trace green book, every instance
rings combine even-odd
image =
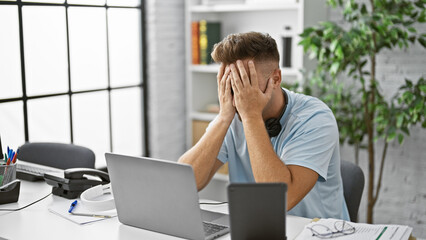
[[[212,54],[214,44],[215,44],[221,41],[220,33],[221,31],[221,23],[219,22],[208,22],[204,20],[201,20],[199,24],[199,29],[200,39],[199,37],[200,45],[200,64],[208,64],[213,63],[213,61],[211,57],[211,52]]]

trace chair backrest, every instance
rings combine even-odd
[[[365,181],[363,172],[361,168],[357,165],[353,163],[347,161],[341,160],[341,172],[343,184],[345,201],[347,205],[351,222],[357,222],[358,211],[363,191]]]
[[[26,143],[19,148],[19,153],[17,157],[20,160],[44,165],[62,169],[75,168],[94,168],[95,164],[95,156],[92,150],[85,147],[72,144],[54,143],[42,143],[34,142],[32,143]]]

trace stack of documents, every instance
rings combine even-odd
[[[412,232],[412,228],[408,226],[398,225],[383,225],[375,224],[355,223],[346,221],[346,223],[350,225],[356,229],[353,233],[346,235],[339,234],[335,234],[335,238],[340,240],[363,239],[390,240],[408,240]],[[311,228],[318,224],[322,225],[329,228],[334,232],[336,232],[335,225],[336,221],[343,221],[341,220],[328,218],[330,219],[321,219],[315,222],[310,223],[304,227],[303,231],[297,236],[296,240],[302,240],[309,239],[307,240],[321,239],[325,239],[317,236],[312,232]],[[333,235],[332,237],[328,237],[328,239],[333,239],[334,237]]]

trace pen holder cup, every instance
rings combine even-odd
[[[15,180],[16,178],[16,164],[12,164],[8,165],[4,164],[5,165],[0,165],[0,187],[9,183]]]
[[[19,196],[20,185],[20,181],[16,179],[16,164],[12,164],[8,165],[2,164],[4,165],[0,165],[0,204],[10,203],[19,201],[18,200]]]

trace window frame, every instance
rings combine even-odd
[[[68,96],[69,102],[70,124],[70,143],[74,143],[72,114],[73,114],[71,97],[75,95],[94,92],[107,91],[108,95],[109,123],[109,129],[110,133],[109,146],[110,150],[114,152],[113,139],[111,101],[111,91],[123,89],[135,88],[139,88],[141,92],[142,110],[141,108],[142,133],[142,145],[141,147],[143,156],[150,156],[149,152],[148,129],[148,107],[147,75],[146,71],[147,67],[146,20],[146,4],[144,0],[137,6],[111,6],[105,5],[68,4],[67,0],[63,3],[27,2],[22,2],[22,0],[12,1],[4,1],[0,0],[0,6],[5,5],[17,6],[18,10],[19,32],[19,41],[22,93],[22,97],[4,98],[0,98],[0,104],[11,102],[23,102],[23,111],[25,142],[29,142],[28,115],[28,109],[27,104],[28,100],[61,96]],[[25,60],[24,38],[23,29],[23,19],[22,8],[25,6],[60,6],[65,7],[66,27],[67,63],[68,69],[68,91],[49,94],[45,94],[32,96],[27,96],[26,83]],[[107,77],[108,87],[78,91],[72,91],[71,86],[70,48],[69,33],[69,20],[68,13],[69,7],[106,8],[106,34]],[[110,74],[110,63],[108,25],[108,8],[115,8],[140,9],[140,22],[141,28],[140,35],[141,77],[139,84],[130,85],[115,87],[111,87]]]

